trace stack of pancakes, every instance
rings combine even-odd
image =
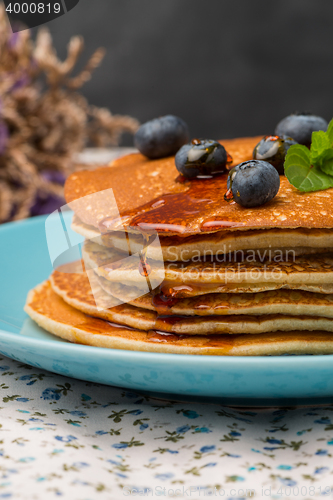
[[[271,202],[256,208],[244,208],[235,203],[225,201],[227,175],[189,181],[179,177],[172,157],[152,161],[139,154],[132,154],[115,161],[111,166],[78,172],[70,176],[65,185],[66,200],[75,212],[72,229],[86,238],[82,251],[83,262],[74,262],[54,271],[50,278],[29,293],[25,310],[39,324],[50,332],[74,342],[111,348],[178,353],[232,355],[311,354],[333,353],[333,256],[330,252],[333,241],[333,214],[330,209],[333,199],[333,189],[308,193],[298,192],[282,175],[279,193]],[[232,158],[234,165],[252,158],[252,150],[262,137],[222,141]]]

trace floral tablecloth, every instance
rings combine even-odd
[[[333,407],[246,409],[223,407],[219,405],[163,401],[125,390],[68,378],[25,365],[2,356],[0,362],[0,498],[47,500],[60,497],[76,500],[139,498],[290,498],[316,498],[333,496]]]

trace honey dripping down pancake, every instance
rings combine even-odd
[[[89,281],[84,275],[58,272],[52,274],[50,281],[53,288],[65,301],[75,308],[92,316],[101,318],[109,321],[143,330],[161,331],[167,333],[172,333],[192,335],[229,334],[237,334],[245,332],[252,334],[278,330],[282,331],[295,330],[333,330],[333,319],[317,316],[311,317],[304,315],[295,316],[274,314],[263,314],[259,316],[238,316],[236,310],[234,317],[222,317],[198,316],[160,315],[139,307],[124,304],[108,309],[99,310],[96,308]],[[313,313],[321,309],[315,303]],[[102,290],[99,291],[99,300],[103,294]],[[266,313],[270,312],[268,307]],[[107,305],[107,296],[105,301]]]
[[[49,332],[71,342],[98,347],[181,354],[244,356],[294,354],[333,354],[333,334],[324,331],[308,332],[280,332],[252,335],[216,335],[194,336],[167,334],[156,332],[148,332],[111,323],[85,314],[66,303],[62,298],[53,291],[50,282],[46,281],[29,292],[25,308],[28,315],[40,326]]]
[[[136,290],[128,286],[110,282],[96,275],[100,287],[109,295],[116,298],[121,302],[130,304],[139,308],[147,309],[165,315],[173,314],[178,315],[217,315],[252,314],[256,315],[269,314],[310,315],[328,317],[333,317],[333,294],[316,293],[300,290],[281,289],[254,293],[213,293],[184,298],[162,296],[158,293],[149,293],[139,296]],[[62,275],[54,272],[50,278],[52,285],[57,286],[57,281]]]
[[[182,285],[207,286],[214,284],[225,285],[242,285],[264,283],[272,283],[306,285],[328,285],[332,283],[333,277],[333,254],[304,255],[288,261],[278,262],[274,261],[221,261],[216,259],[185,262],[162,262],[150,260],[150,271],[149,278],[151,282],[164,283],[173,287]],[[142,275],[138,267],[139,257],[135,255],[128,259],[126,254],[118,250],[106,248],[87,240],[83,246],[82,253],[85,263],[99,275],[110,281],[138,286],[142,283]]]
[[[85,224],[99,228],[103,231],[122,229],[136,232],[153,230],[162,235],[170,235],[186,236],[211,233],[226,230],[238,231],[253,229],[286,228],[319,228],[326,229],[333,228],[333,216],[328,209],[333,200],[333,188],[309,193],[303,193],[294,188],[285,177],[281,176],[281,185],[278,195],[270,202],[262,206],[250,209],[224,201],[223,195],[226,191],[227,174],[217,176],[211,179],[181,180],[174,164],[174,156],[157,160],[149,160],[140,154],[132,154],[117,160],[109,167],[102,167],[92,171],[83,171],[72,174],[65,183],[65,198],[69,204],[77,199],[74,209],[80,220]],[[251,159],[253,149],[261,137],[256,137],[221,141],[234,160],[234,164]],[[121,219],[115,222],[116,213],[109,213],[111,206],[100,201],[88,209],[84,200],[85,196],[112,188]],[[123,181],[126,171],[126,182]]]
[[[206,255],[231,254],[239,251],[250,252],[259,251],[260,255],[267,255],[273,257],[281,253],[286,254],[292,250],[295,256],[313,253],[328,253],[333,247],[333,229],[310,229],[306,228],[288,229],[276,228],[265,230],[233,231],[227,230],[211,233],[184,237],[176,236],[160,236],[158,247],[153,244],[149,245],[147,256],[154,260],[175,261],[184,261]],[[98,229],[83,223],[75,213],[72,224],[73,231],[103,246],[119,249],[130,254],[135,254],[142,251],[144,241],[141,235],[124,231],[114,231],[101,235]]]
[[[157,316],[149,312],[153,311],[160,315],[191,316],[220,315],[224,316],[244,314],[249,315],[253,314],[258,315],[278,314],[302,316],[306,315],[333,318],[333,294],[319,294],[302,291],[281,290],[262,293],[242,294],[210,294],[188,299],[173,299],[169,302],[157,300],[155,295],[151,293],[138,297],[130,301],[119,302],[122,307],[111,307],[108,314],[114,314],[113,320],[117,319],[116,314],[126,311],[136,313],[141,311],[150,320],[155,320]],[[87,313],[96,313],[96,291],[99,295],[98,299],[104,298],[104,307],[108,309],[108,297],[114,293],[113,286],[105,280],[95,275],[89,277],[85,274],[76,272],[76,263],[72,263],[67,272],[55,271],[50,275],[50,280],[53,290],[72,306],[77,307]],[[145,314],[142,309],[149,311]],[[103,311],[96,314],[105,314]]]

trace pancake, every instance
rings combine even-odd
[[[174,157],[164,158],[157,160],[149,160],[143,155],[137,153],[124,156],[121,162],[117,159],[109,166],[97,168],[92,171],[83,170],[70,175],[66,181],[65,188],[65,200],[70,204],[74,201],[111,188],[113,191],[119,213],[134,209],[149,202],[162,194],[170,193],[185,192],[189,187],[175,181],[179,174],[174,165]],[[98,223],[105,217],[115,215],[113,211],[110,212],[110,199],[104,201],[98,196],[94,205],[87,210],[87,204],[84,199],[82,203],[75,203],[72,208],[82,221],[86,224],[98,227]],[[233,157],[233,166],[252,157],[252,152],[255,146],[263,137],[255,137],[224,141],[225,146]],[[126,183],[124,183],[124,173],[126,169]],[[115,205],[111,204],[113,210]]]
[[[278,331],[305,330],[309,331],[318,330],[333,331],[333,319],[324,317],[304,315],[297,316],[266,313],[258,316],[242,315],[199,316],[159,315],[152,311],[126,304],[119,305],[111,308],[100,309],[96,307],[88,278],[83,274],[62,273],[57,271],[52,274],[50,281],[52,288],[66,302],[77,309],[92,316],[104,319],[108,321],[133,327],[142,330],[152,330],[180,334],[193,335],[236,334],[245,333],[252,334]],[[106,294],[100,287],[99,295]]]
[[[132,154],[117,160],[111,166],[72,174],[65,183],[65,199],[75,213],[73,228],[88,239],[81,250],[86,273],[54,272],[49,280],[30,292],[26,307],[28,314],[46,329],[71,341],[123,349],[186,353],[232,355],[247,355],[321,353],[333,353],[333,253],[329,253],[333,243],[333,216],[329,209],[333,200],[333,189],[308,193],[298,192],[283,175],[278,195],[266,205],[249,209],[225,200],[227,174],[208,179],[185,180],[176,170],[173,157],[149,160],[140,154]],[[234,165],[252,158],[252,150],[262,137],[223,141],[224,146],[233,157]]]
[[[276,262],[272,261],[257,262],[220,262],[215,260],[184,263],[174,262],[170,263],[166,262],[162,265],[156,261],[149,259],[150,273],[148,278],[151,284],[163,282],[164,287],[173,287],[183,285],[192,285],[199,287],[215,284],[230,285],[243,285],[265,283],[274,283],[282,285],[295,285],[300,287],[330,285],[333,281],[333,254],[299,256],[293,261]],[[140,257],[135,255],[130,256],[116,249],[109,249],[87,240],[82,248],[82,255],[85,263],[99,275],[108,280],[124,284],[129,283],[139,287],[141,282],[145,280],[140,268]]]
[[[144,330],[149,330],[153,328],[156,320],[156,313],[148,310],[136,307],[132,305],[119,303],[112,308],[108,308],[109,297],[98,284],[94,285],[94,294],[91,287],[91,283],[85,273],[78,274],[74,273],[54,271],[50,277],[50,282],[53,290],[65,300],[69,304],[77,309],[95,317],[99,317],[108,321]],[[99,304],[104,303],[105,309],[95,307],[97,300]]]
[[[119,286],[115,289],[115,284],[108,281],[101,277],[97,277],[100,286],[109,294],[137,307],[166,314],[187,315],[229,315],[240,314],[255,315],[270,314],[322,316],[333,319],[333,294],[323,294],[297,290],[288,290],[284,289],[255,293],[238,293],[231,294],[225,293],[207,294],[190,298],[172,299],[168,301],[158,300],[153,303],[153,294],[149,293],[139,297],[137,295],[131,299],[127,294],[127,287]]]
[[[320,294],[333,294],[333,284],[319,285],[290,284],[276,283],[269,283],[232,284],[205,284],[204,286],[196,285],[183,285],[172,287],[162,285],[161,289],[164,293],[165,297],[170,297],[179,299],[184,298],[191,298],[201,296],[208,294],[240,294],[238,295],[259,293],[277,290],[294,290],[307,291]],[[114,297],[123,302],[131,302],[137,297],[142,296],[147,292],[139,288],[137,283],[129,283],[125,284],[117,282],[109,281],[102,277],[98,276],[99,281],[103,289]]]
[[[28,315],[41,327],[53,334],[71,342],[93,346],[108,348],[181,354],[221,355],[242,356],[293,354],[333,354],[333,335],[324,331],[308,332],[280,332],[255,335],[226,335],[204,336],[167,335],[154,332],[146,332],[135,329],[130,329],[99,319],[91,317],[66,304],[62,298],[53,291],[48,280],[29,292],[25,309]]]
[[[97,228],[103,219],[109,218],[108,224],[104,225],[105,231],[109,228],[136,232],[153,230],[161,234],[184,236],[213,233],[226,230],[240,231],[256,229],[286,228],[333,229],[333,215],[328,209],[333,203],[333,188],[321,191],[303,193],[294,188],[284,176],[280,177],[280,189],[277,196],[271,201],[263,206],[252,208],[244,208],[233,202],[224,201],[223,196],[226,191],[227,174],[217,176],[211,179],[179,180],[173,157],[150,160],[139,154],[132,154],[115,160],[110,167],[102,167],[92,171],[87,170],[73,173],[66,181],[65,190],[65,198],[83,223]],[[234,164],[251,159],[254,146],[260,141],[260,137],[221,141],[234,159]],[[115,203],[111,203],[108,195],[104,201],[101,191],[113,189]],[[95,202],[87,204],[86,195],[92,202],[94,193],[99,193]],[[126,170],[126,182],[123,181]]]
[[[204,256],[234,253],[240,251],[257,253],[255,251],[259,250],[259,256],[267,255],[271,257],[292,254],[296,256],[305,254],[329,252],[333,245],[333,230],[311,229],[300,228],[294,229],[283,229],[241,231],[235,238],[235,232],[226,230],[210,234],[185,237],[163,236],[159,237],[159,248],[154,245],[149,245],[148,256],[155,260],[159,260],[162,256],[164,261],[183,261]],[[116,248],[128,253],[129,251],[134,254],[143,250],[143,239],[141,235],[116,231],[101,235],[99,230],[82,222],[76,214],[74,214],[72,225],[73,230],[87,239],[110,248]]]
[[[86,224],[81,221],[78,216],[74,213],[71,226],[71,229],[82,236],[86,239],[92,240],[97,243],[101,245],[104,245],[100,231],[94,227]]]

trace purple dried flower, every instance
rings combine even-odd
[[[19,33],[14,31],[8,40],[8,47],[11,49],[15,48],[15,47],[17,43],[19,38]]]
[[[62,185],[64,185],[65,181],[65,177],[62,172],[56,171],[47,170],[43,172],[42,173],[41,175],[44,180],[48,182],[53,182]]]
[[[31,57],[30,62],[30,69],[32,70],[36,70],[39,66],[37,60],[33,57]]]
[[[7,144],[9,136],[8,128],[7,128],[6,124],[2,121],[0,121],[0,155],[3,155],[5,151]]]
[[[65,200],[64,199],[53,194],[49,194],[46,198],[38,194],[35,200],[33,206],[29,209],[32,216],[48,214],[56,210],[65,204]]]
[[[11,28],[13,33],[15,34],[20,31],[25,30],[27,30],[27,26],[25,24],[18,20],[14,20],[16,21],[11,21]]]
[[[25,72],[21,74],[21,75],[15,82],[11,88],[11,92],[18,90],[23,87],[28,85],[30,83],[30,79],[27,74],[26,72]]]

